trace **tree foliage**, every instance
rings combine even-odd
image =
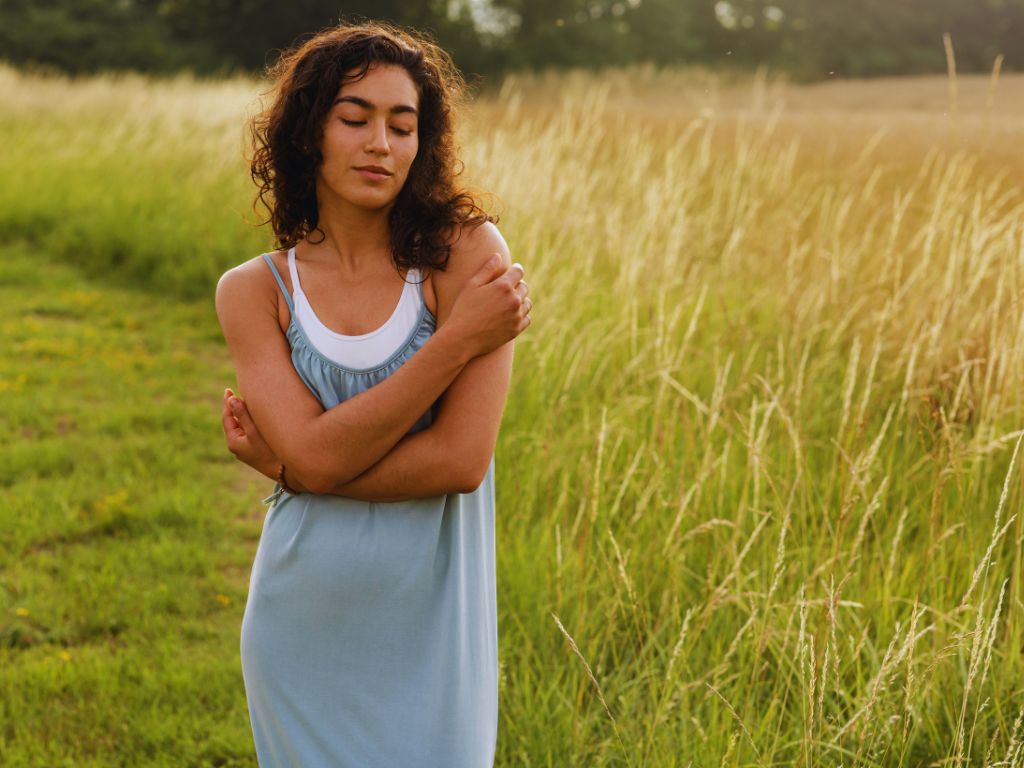
[[[998,53],[1006,57],[1004,68],[1020,70],[1024,56],[1024,0],[422,0],[416,3],[395,0],[33,0],[0,0],[0,44],[3,57],[16,64],[46,66],[73,73],[125,68],[164,73],[188,68],[198,73],[262,70],[279,50],[324,27],[344,20],[383,19],[429,31],[467,73],[490,73],[507,69],[576,66],[594,68],[639,62],[768,65],[800,77],[859,76],[943,71],[945,62],[942,34],[951,33],[960,71],[988,71]]]

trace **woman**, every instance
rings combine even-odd
[[[273,103],[255,119],[252,171],[282,250],[252,259],[223,274],[216,290],[217,311],[246,403],[226,390],[224,424],[229,446],[240,458],[277,481],[253,565],[239,647],[257,755],[262,766],[483,768],[493,763],[497,721],[497,622],[494,560],[494,448],[511,374],[512,340],[529,325],[528,287],[495,225],[467,193],[456,190],[452,113],[463,86],[448,56],[427,40],[386,24],[361,24],[328,29],[282,57],[274,69]]]

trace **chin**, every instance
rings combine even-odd
[[[374,193],[366,190],[362,190],[351,194],[342,195],[343,199],[351,205],[368,210],[378,210],[386,207],[390,205],[396,200],[397,196],[389,193],[385,193],[382,191]]]
[[[401,187],[375,188],[368,185],[357,183],[334,183],[322,176],[319,179],[317,195],[322,194],[351,206],[372,211],[387,207],[393,203],[398,197]]]
[[[392,205],[396,199],[395,195],[386,197],[375,197],[372,199],[366,199],[353,201],[353,204],[368,210],[375,211],[385,209]]]

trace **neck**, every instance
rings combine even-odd
[[[329,195],[318,195],[319,226],[325,236],[322,242],[307,244],[320,253],[322,258],[336,261],[344,274],[355,278],[380,269],[382,261],[392,261],[389,250],[390,236],[388,228],[388,214],[390,206],[375,210],[357,207]]]

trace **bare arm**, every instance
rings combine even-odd
[[[262,259],[253,260],[224,274],[217,287],[217,311],[251,415],[260,423],[262,434],[275,455],[289,468],[289,476],[317,493],[358,477],[390,451],[451,383],[471,358],[510,338],[510,318],[480,313],[505,289],[486,279],[499,269],[498,264],[479,280],[461,323],[450,323],[436,332],[412,358],[381,383],[326,411],[298,376],[291,362],[290,349],[277,321],[277,287]]]
[[[470,493],[481,484],[491,460],[508,389],[514,342],[509,342],[506,346],[472,361],[459,376],[463,395],[483,385],[490,388],[487,399],[468,407],[458,392],[446,393],[441,412],[433,425],[403,439],[379,462],[354,480],[331,487],[329,493],[373,501],[396,501],[454,493]],[[478,362],[483,364],[471,371]]]
[[[467,463],[444,444],[440,430],[428,428],[405,437],[382,459],[361,475],[346,483],[339,483],[324,491],[310,489],[288,469],[285,478],[289,487],[297,493],[327,493],[369,501],[389,502],[456,493],[466,493],[478,487],[480,480],[473,481],[462,468]],[[223,423],[228,448],[240,459],[268,478],[276,481],[280,462],[264,440],[241,399],[239,410],[232,412],[228,409],[226,396]]]
[[[353,480],[334,484],[325,492],[372,501],[394,501],[453,493],[469,492],[478,487],[491,461],[510,380],[514,343],[510,341],[492,352],[471,359],[442,397],[439,411],[432,426],[402,439],[387,455]],[[510,263],[509,249],[495,226],[488,224],[463,234],[453,250],[446,273],[435,275],[434,284],[438,300],[438,328],[447,322],[456,299],[477,267],[493,251],[500,253],[505,264]],[[272,479],[276,477],[278,461],[266,444],[243,401],[235,401],[239,409],[232,414],[228,406],[232,392],[226,390],[224,409],[224,429],[229,449],[238,457]],[[529,324],[530,301],[526,281],[519,281],[512,291],[518,296],[524,328]],[[309,490],[288,473],[288,484],[301,493]]]
[[[501,419],[509,389],[515,341],[510,341],[497,349],[473,359],[466,365],[443,395],[437,417],[431,426],[401,440],[395,448],[366,472],[348,483],[335,484],[329,493],[376,501],[390,501],[452,493],[468,493],[479,487],[493,456]],[[435,276],[435,290],[438,300],[438,327],[442,328],[450,315],[454,303],[472,275],[493,251],[500,253],[505,264],[512,262],[508,247],[495,225],[488,223],[463,233],[450,258],[448,271]],[[528,312],[532,302],[522,301],[529,292],[524,280],[518,286],[510,287],[523,304],[524,326],[529,322]]]

